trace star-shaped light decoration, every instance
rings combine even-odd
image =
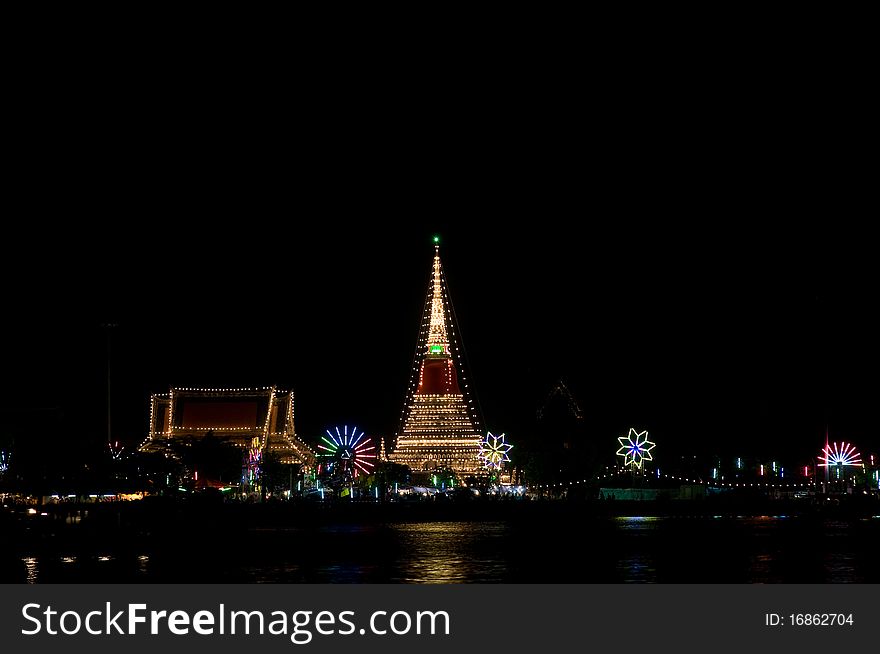
[[[644,461],[653,461],[651,450],[655,447],[655,443],[648,440],[648,431],[637,432],[634,428],[630,428],[627,436],[623,437],[618,437],[621,447],[617,450],[616,455],[624,458],[624,467],[633,467],[641,470]]]
[[[505,441],[505,433],[497,436],[488,431],[487,437],[480,444],[479,458],[486,469],[498,469],[502,467],[503,463],[511,461],[508,452],[514,447]]]

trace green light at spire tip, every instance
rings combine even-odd
[[[433,243],[436,245],[438,245],[440,241],[440,236],[438,235],[434,235],[433,238]]]

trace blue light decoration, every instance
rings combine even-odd
[[[627,436],[617,437],[621,447],[617,450],[616,455],[623,458],[623,467],[629,467],[635,469],[641,469],[645,461],[653,461],[651,451],[656,445],[648,439],[648,431],[644,430],[640,432],[636,431],[634,428],[630,428]]]
[[[503,463],[510,462],[509,451],[513,448],[512,444],[506,442],[506,437],[504,433],[497,436],[488,431],[486,438],[480,443],[479,458],[485,468],[489,470],[497,470],[503,467]]]

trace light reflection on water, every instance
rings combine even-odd
[[[29,584],[35,584],[38,582],[39,572],[37,557],[26,557],[22,559],[25,566],[26,572],[26,582]]]
[[[827,581],[833,583],[844,583],[861,581],[860,577],[854,565],[854,558],[851,553],[843,552],[829,552],[825,554],[824,567],[828,575]]]
[[[505,524],[500,522],[475,523],[469,522],[436,522],[432,523],[407,523],[390,525],[399,540],[404,556],[398,563],[396,574],[390,581],[408,583],[459,583],[500,581],[504,579],[506,568],[502,554],[504,547],[502,540],[508,530]]]
[[[880,534],[878,520],[807,519],[793,516],[712,516],[702,517],[664,517],[642,516],[605,518],[589,516],[580,521],[412,522],[408,523],[335,525],[306,528],[291,526],[247,532],[247,547],[229,547],[212,559],[204,550],[141,553],[112,551],[41,553],[16,559],[26,583],[174,581],[320,583],[475,583],[523,582],[584,583],[723,583],[880,582],[880,568],[872,548]]]
[[[651,528],[651,524],[661,520],[661,517],[649,516],[621,516],[614,519],[619,529],[626,530],[633,530],[637,531]]]

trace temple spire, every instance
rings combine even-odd
[[[439,236],[433,238],[434,254],[410,383],[394,448],[387,454],[390,461],[409,466],[414,474],[426,475],[437,467],[448,467],[460,474],[476,474],[483,468],[478,457],[482,438],[469,382],[462,369],[460,337],[454,325],[454,312],[446,284],[439,252]]]
[[[439,254],[439,246],[435,243],[435,254],[433,263],[431,311],[426,355],[449,355],[449,343],[446,320],[442,283],[442,266]]]

